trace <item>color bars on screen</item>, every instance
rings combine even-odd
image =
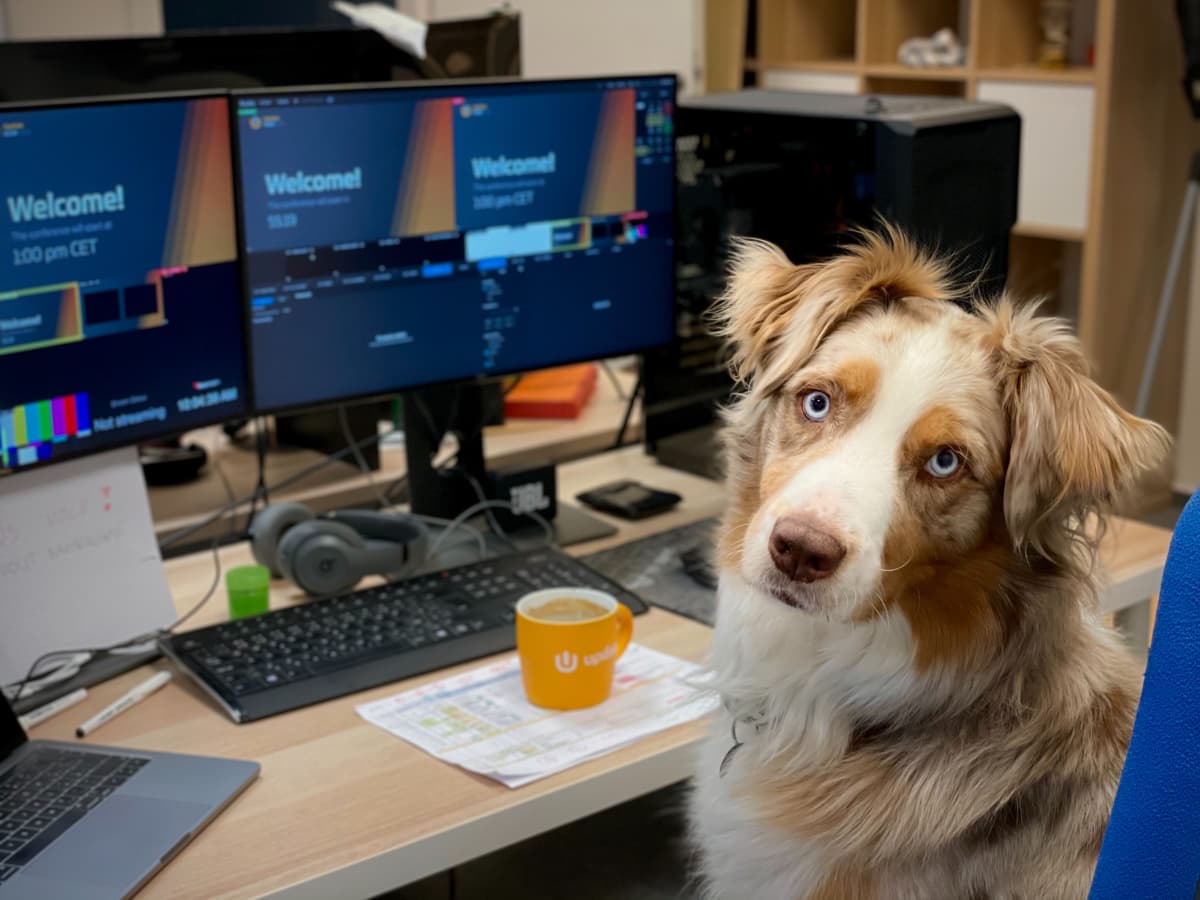
[[[10,410],[0,412],[0,457],[10,467],[22,466],[50,458],[54,444],[61,443],[72,437],[88,437],[91,433],[91,419],[87,394],[82,393],[19,405]]]

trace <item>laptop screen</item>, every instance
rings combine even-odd
[[[16,716],[8,702],[4,697],[0,694],[0,762],[27,739],[18,721]]]

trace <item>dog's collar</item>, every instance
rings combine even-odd
[[[724,706],[731,716],[731,733],[732,745],[723,757],[719,767],[719,777],[724,777],[738,750],[743,746],[743,742],[739,737],[739,726],[741,726],[741,733],[745,735],[760,733],[767,728],[768,722],[765,713],[761,712],[750,714],[736,715],[731,708],[730,703],[726,700]]]
[[[770,723],[764,711],[760,709],[755,712],[738,715],[727,699],[722,702],[731,719],[731,735],[732,745],[723,757],[719,767],[719,776],[724,777],[735,756],[744,744],[741,736],[756,735],[767,729]],[[861,749],[888,733],[893,733],[893,727],[885,722],[861,722],[852,730],[850,749]]]

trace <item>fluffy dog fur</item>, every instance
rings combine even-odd
[[[1079,345],[1065,324],[1003,297],[971,314],[956,305],[947,266],[889,229],[827,263],[795,267],[771,244],[741,243],[718,315],[744,388],[726,415],[728,506],[718,541],[719,601],[712,665],[723,705],[700,761],[690,815],[707,897],[767,900],[1053,900],[1086,896],[1121,771],[1139,692],[1139,675],[1114,634],[1098,620],[1094,560],[1100,518],[1116,497],[1167,452],[1163,429],[1125,413],[1089,376]],[[847,551],[834,573],[819,580],[791,580],[773,563],[770,543],[775,523],[788,516],[831,536]],[[934,477],[925,464],[944,447],[961,463],[951,477]],[[829,396],[828,415],[819,422],[806,417],[802,401],[814,389]]]

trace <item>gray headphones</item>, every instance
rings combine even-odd
[[[318,517],[302,503],[287,502],[268,506],[255,516],[250,531],[253,556],[258,563],[269,568],[273,575],[287,577],[312,596],[325,596],[349,591],[362,577],[371,574],[402,575],[416,568],[426,559],[429,543],[428,529],[419,520],[405,515],[356,510],[335,511]]]

